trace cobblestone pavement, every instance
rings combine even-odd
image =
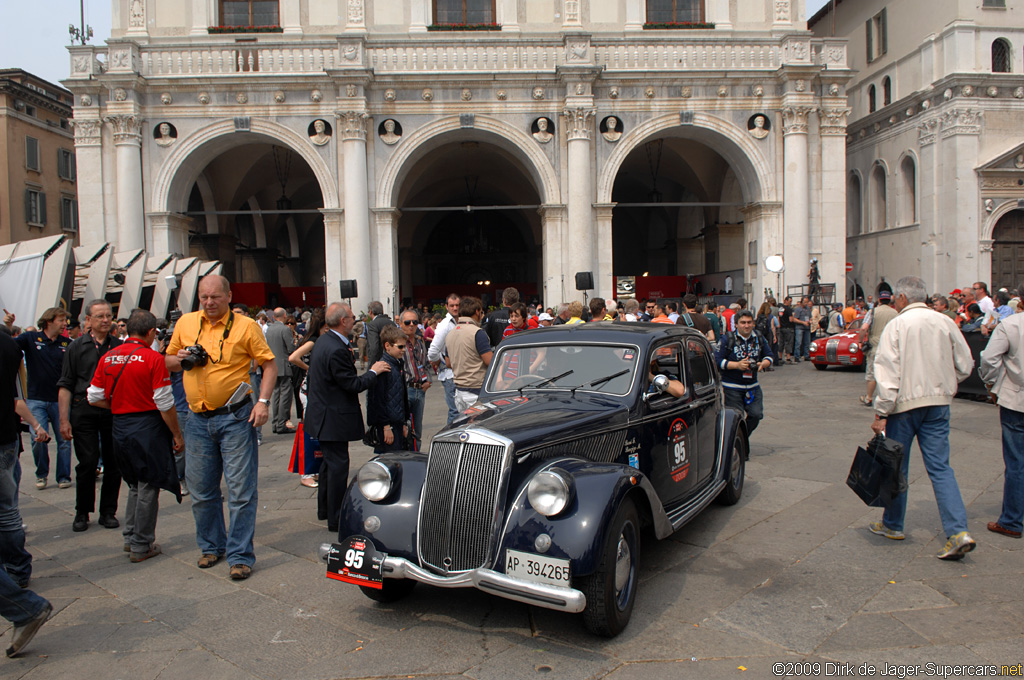
[[[630,627],[613,641],[587,636],[577,617],[506,601],[472,590],[442,590],[421,586],[405,601],[387,606],[370,602],[355,587],[327,580],[315,548],[330,537],[323,523],[315,521],[315,494],[285,470],[292,445],[290,437],[267,435],[261,448],[256,570],[248,581],[230,582],[226,563],[200,571],[188,498],[179,506],[163,493],[157,533],[164,555],[133,565],[122,551],[121,533],[92,524],[86,533],[72,534],[74,489],[36,490],[25,453],[21,505],[35,562],[32,588],[53,602],[56,611],[22,658],[0,662],[0,678],[109,678],[300,679],[368,677],[583,678],[773,677],[773,663],[820,663],[820,667],[791,665],[789,671],[824,676],[846,662],[854,675],[863,663],[901,665],[948,664],[1017,664],[1024,660],[1024,542],[989,533],[984,524],[998,516],[1003,483],[998,414],[994,406],[957,400],[952,409],[952,458],[979,548],[959,564],[934,559],[944,541],[931,488],[915,446],[905,541],[897,543],[869,534],[864,526],[881,512],[864,506],[843,484],[857,444],[868,440],[871,412],[855,399],[863,388],[863,373],[831,369],[823,374],[802,363],[765,375],[766,417],[754,437],[743,500],[733,508],[715,506],[668,539],[643,545],[641,589]],[[440,386],[428,392],[427,432],[439,428],[445,409]],[[364,446],[353,445],[353,471],[370,456]]]

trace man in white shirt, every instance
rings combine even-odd
[[[994,309],[995,305],[987,290],[987,284],[980,282],[975,282],[972,287],[976,302],[979,306],[987,318]]]
[[[436,327],[434,337],[428,350],[427,358],[437,373],[442,385],[448,410],[447,424],[449,424],[460,414],[455,404],[455,390],[454,375],[447,357],[445,342],[446,335],[456,326],[461,297],[454,293],[450,293],[446,300],[447,315]]]

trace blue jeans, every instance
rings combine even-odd
[[[30,620],[39,615],[49,602],[30,590],[21,588],[6,572],[0,569],[0,614],[15,626],[21,626],[27,624]]]
[[[57,444],[56,481],[62,482],[71,480],[71,441],[62,439],[59,429],[59,412],[58,403],[38,400],[26,400],[28,408],[45,431],[49,426],[53,433],[53,437]],[[36,466],[36,478],[46,479],[49,473],[50,463],[47,443],[39,443],[33,442],[32,448],[33,456]]]
[[[753,388],[754,394],[753,401],[749,404],[745,403],[746,390],[740,390],[729,388],[724,388],[725,404],[745,412],[748,435],[752,435],[759,423],[763,418],[763,394],[760,386]]]
[[[186,461],[186,452],[183,450],[174,454],[177,474],[180,482],[184,480]],[[180,429],[184,436],[189,418],[192,412],[187,409],[183,411],[178,410],[177,415]]]
[[[423,425],[422,421],[425,403],[425,391],[408,386],[407,390],[410,413],[412,419],[414,432],[418,441],[422,440]]]
[[[20,443],[17,439],[11,443],[0,446],[0,561],[2,565],[1,571],[5,571],[19,585],[27,583],[31,575],[32,556],[25,549],[25,534],[18,505],[18,485],[14,475],[18,460],[18,451]]]
[[[447,424],[451,424],[460,414],[455,402],[455,386],[454,379],[444,381],[440,381],[444,390],[445,398],[448,409]]]
[[[809,358],[810,329],[797,325],[795,331],[794,353],[796,360],[806,359]]]
[[[886,425],[886,436],[902,443],[904,452],[902,468],[909,480],[909,465],[911,444],[916,436],[927,473],[931,480],[946,538],[967,530],[967,512],[954,473],[949,463],[949,416],[950,410],[948,406],[931,406],[889,415]],[[903,532],[908,492],[904,492],[895,498],[883,515],[882,522],[887,528]]]
[[[226,555],[230,565],[243,564],[251,567],[255,561],[253,544],[257,506],[258,449],[255,430],[248,421],[253,407],[251,402],[237,412],[207,418],[196,414],[190,415],[186,427],[186,483],[192,495],[192,509],[196,526],[197,544],[202,554]],[[222,474],[228,491],[229,524],[225,531],[221,490]]]
[[[1002,429],[1003,454],[1005,467],[1003,505],[998,524],[1007,529],[1018,532],[1022,531],[1024,516],[1024,413],[1002,407],[1000,407],[1000,418]]]

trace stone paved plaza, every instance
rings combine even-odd
[[[613,641],[589,637],[576,617],[506,601],[472,590],[442,590],[421,586],[405,601],[385,606],[368,601],[356,587],[328,581],[315,548],[330,537],[323,523],[315,521],[315,495],[286,470],[291,438],[269,435],[261,448],[260,491],[255,572],[247,582],[230,582],[226,562],[200,571],[188,498],[179,506],[165,493],[156,536],[165,554],[141,564],[129,564],[119,532],[92,525],[84,534],[72,534],[74,490],[36,489],[28,466],[20,500],[35,564],[32,587],[52,602],[56,611],[21,659],[0,661],[0,678],[107,678],[302,679],[376,677],[585,678],[772,677],[775,662],[821,662],[860,664],[1017,664],[1024,660],[1024,543],[987,532],[984,524],[998,516],[1003,484],[997,408],[958,399],[952,409],[953,462],[979,548],[958,564],[934,558],[944,542],[934,501],[916,446],[913,452],[906,541],[897,543],[869,534],[864,526],[881,512],[867,507],[843,484],[856,446],[868,439],[871,412],[855,400],[863,387],[863,374],[834,369],[821,374],[804,363],[765,376],[766,418],[754,437],[743,500],[731,509],[715,506],[667,540],[643,545],[641,589],[630,627]],[[445,408],[440,386],[428,393],[427,431],[439,428]],[[354,445],[353,470],[370,457],[368,450]]]

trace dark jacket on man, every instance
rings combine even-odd
[[[357,394],[367,389],[377,378],[376,374],[369,372],[358,376],[349,346],[333,331],[329,330],[316,340],[308,373],[308,398],[304,418],[304,429],[307,434],[322,441],[353,441],[361,439],[364,433],[362,414]]]
[[[369,388],[367,400],[367,425],[372,426],[379,426],[390,425],[393,431],[400,433],[405,422],[408,418],[407,394],[403,362],[385,353],[381,359],[390,365],[391,371],[380,376]]]
[[[385,314],[380,314],[365,323],[367,346],[367,354],[368,364],[372,364],[381,359],[383,354],[383,345],[380,340],[380,332],[386,325],[396,325],[393,320]]]
[[[482,326],[487,335],[492,348],[497,346],[503,338],[504,331],[509,326],[511,307],[503,307],[503,308],[492,311],[487,317]]]

